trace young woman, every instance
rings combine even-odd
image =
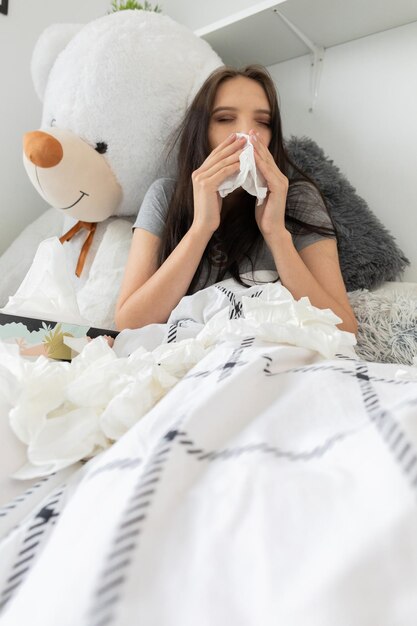
[[[158,179],[148,190],[136,219],[132,243],[115,315],[117,328],[136,328],[152,323],[164,323],[183,296],[231,276],[242,284],[247,284],[240,276],[255,270],[275,270],[281,283],[290,291],[295,299],[308,296],[312,304],[320,309],[329,308],[343,320],[339,329],[357,333],[357,323],[348,299],[339,264],[336,232],[320,192],[315,185],[289,158],[284,149],[280,115],[274,83],[264,67],[252,65],[240,71],[226,66],[215,70],[204,83],[187,112],[179,130],[178,179]],[[222,199],[217,190],[224,180],[239,171],[239,158],[246,140],[235,137],[238,132],[249,134],[253,145],[256,165],[267,181],[268,193],[263,203],[256,207],[256,198],[239,188]]]

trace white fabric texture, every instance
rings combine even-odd
[[[165,341],[148,351],[141,345],[142,331],[135,332],[141,344],[127,355],[122,355],[116,338],[114,351],[101,336],[90,342],[71,363],[52,361],[44,357],[29,362],[20,356],[18,346],[0,343],[0,356],[5,377],[10,380],[0,395],[12,407],[9,414],[11,428],[21,442],[28,446],[27,462],[13,477],[25,479],[46,475],[100,453],[118,439],[145,414],[195,365],[218,343],[224,340],[250,336],[272,342],[311,348],[326,357],[334,356],[336,352],[354,356],[355,336],[335,328],[341,320],[330,311],[313,308],[306,297],[295,302],[289,291],[280,284],[268,284],[260,288],[234,288],[234,303],[240,303],[239,317],[231,320],[228,286],[234,287],[234,281],[225,281],[185,300],[171,315],[168,328],[176,318],[189,321],[187,336],[175,343],[169,341],[169,330]],[[199,316],[203,307],[205,315]]]
[[[5,313],[110,329],[114,329],[114,313],[132,237],[130,219],[111,218],[104,224],[99,224],[82,273],[79,279],[74,272],[80,251],[86,237],[85,231],[80,231],[71,242],[62,245],[57,237],[48,238],[40,243],[28,272],[18,289],[1,310]]]
[[[57,57],[64,49],[73,38],[82,28],[84,24],[53,24],[45,29],[36,44],[31,60],[31,74],[35,89],[40,101],[43,101],[45,92],[51,69]]]
[[[413,420],[417,385],[393,386],[394,365],[366,364],[344,358],[324,360],[306,348],[240,341],[221,343],[113,447],[64,480],[65,484],[49,493],[0,543],[0,583],[5,592],[10,588],[9,578],[19,573],[20,552],[31,545],[28,539],[38,531],[35,563],[13,594],[4,608],[1,626],[24,624],[29,615],[33,626],[63,626],[90,626],[100,618],[118,626],[135,624],[139,615],[144,623],[157,626],[217,624],[316,626],[415,625],[417,557],[415,531],[417,512],[413,472],[405,472],[415,452],[417,443]],[[400,460],[385,438],[392,425],[403,437],[398,453],[409,443],[409,452]],[[369,392],[382,403],[374,409],[363,401]],[[384,423],[382,410],[390,408]]]
[[[43,239],[53,236],[62,235],[62,226],[64,218],[63,214],[53,209],[48,209],[39,217],[27,226],[0,257],[0,306],[4,306],[10,295],[14,294],[25,276],[32,262],[38,246]]]
[[[1,626],[16,626],[30,622],[32,626],[90,626],[105,623],[111,626],[131,626],[139,621],[156,626],[226,625],[351,626],[414,626],[417,607],[415,584],[417,577],[417,497],[417,385],[411,365],[396,379],[397,365],[368,363],[339,352],[329,360],[310,348],[266,341],[253,335],[235,336],[230,331],[168,393],[111,447],[84,465],[60,471],[0,511],[0,560]],[[228,282],[200,293],[191,319],[192,300],[181,302],[169,324],[149,326],[147,342],[154,331],[159,344],[163,325],[168,345],[180,341],[205,319],[208,326],[222,310],[221,296],[228,300],[230,321],[240,321],[242,300]],[[135,349],[131,330],[116,349],[117,356]]]
[[[254,154],[254,148],[249,138],[249,135],[244,133],[236,133],[238,137],[245,137],[247,141],[239,158],[240,162],[240,170],[235,175],[228,178],[219,186],[218,190],[221,197],[225,197],[237,188],[241,187],[250,194],[257,197],[257,205],[261,204],[265,198],[267,193],[267,186],[266,181],[261,172],[257,169]]]
[[[88,324],[87,320],[82,318],[77,304],[73,278],[66,255],[68,247],[64,248],[56,236],[45,240],[40,243],[28,272],[17,291],[8,301],[1,311],[8,314],[24,316],[78,324],[83,325]]]

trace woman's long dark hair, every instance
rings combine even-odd
[[[289,192],[293,183],[303,181],[311,183],[319,192],[325,205],[324,198],[314,182],[290,159],[284,146],[280,113],[275,86],[269,72],[261,65],[250,65],[242,69],[223,66],[215,70],[206,80],[196,95],[172,141],[170,152],[178,145],[178,179],[169,206],[167,219],[161,245],[159,261],[161,265],[176,247],[191,226],[194,214],[193,201],[192,172],[198,169],[211,152],[208,137],[208,129],[217,89],[223,81],[241,76],[257,81],[263,88],[268,100],[271,111],[271,137],[269,149],[282,173],[289,179]],[[207,246],[189,288],[188,293],[192,293],[199,280],[204,266],[209,270],[214,251],[212,246],[220,244],[227,262],[224,266],[219,268],[216,281],[222,280],[227,272],[242,285],[246,286],[239,276],[239,266],[246,257],[253,264],[263,240],[255,219],[255,197],[245,192],[239,199],[239,204],[230,208],[216,233]],[[295,229],[327,235],[335,235],[335,230],[300,221],[286,210],[286,225],[291,232]]]

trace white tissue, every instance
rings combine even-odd
[[[0,385],[0,404],[8,408],[11,429],[20,441],[27,445],[27,463],[12,476],[23,480],[46,475],[94,456],[108,447],[150,410],[208,351],[196,339],[187,339],[174,344],[161,344],[152,353],[140,347],[128,357],[118,357],[103,337],[98,337],[85,345],[81,353],[69,363],[49,360],[42,356],[35,361],[23,359],[16,348],[0,342],[1,373],[4,384]]]
[[[247,141],[243,151],[240,156],[240,169],[238,173],[228,178],[219,186],[218,190],[221,197],[225,197],[237,188],[241,187],[250,194],[256,196],[258,205],[262,203],[266,196],[267,190],[266,181],[260,172],[257,170],[254,155],[254,148],[249,139],[249,135],[244,133],[237,133],[237,137],[245,137]]]
[[[313,306],[306,296],[296,301],[288,290],[280,284],[268,284],[258,298],[242,297],[242,308],[243,316],[236,319],[229,319],[229,311],[224,309],[220,311],[209,321],[196,338],[207,348],[221,339],[235,339],[239,337],[253,336],[264,341],[293,345],[314,350],[327,359],[334,357],[337,352],[356,357],[353,347],[357,342],[354,334],[338,329],[336,325],[343,321],[329,309],[320,309]]]

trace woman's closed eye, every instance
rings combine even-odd
[[[219,118],[215,118],[214,121],[217,122],[229,122],[234,121],[234,118],[230,117],[223,117]]]
[[[235,121],[235,118],[229,117],[222,117],[220,118],[215,118],[214,121],[217,122],[222,123],[226,123]],[[255,123],[264,126],[270,127],[270,125],[271,125],[269,120],[256,120]]]

